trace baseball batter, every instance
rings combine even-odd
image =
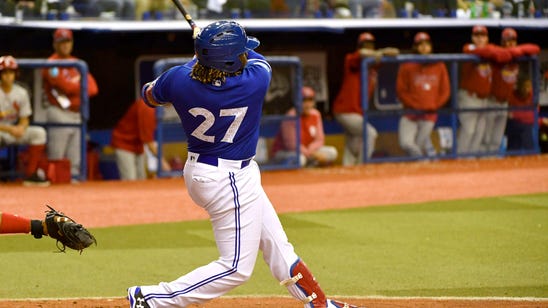
[[[220,256],[217,260],[196,269],[176,280],[155,285],[130,287],[127,292],[131,307],[185,307],[191,304],[200,304],[222,295],[247,281],[251,277],[259,250],[263,251],[263,256],[273,275],[297,299],[304,302],[306,307],[341,307],[345,305],[328,299],[306,265],[298,256],[288,239],[276,213],[261,185],[261,176],[257,163],[253,160],[258,140],[262,105],[271,79],[271,67],[263,56],[252,50],[260,45],[256,38],[247,36],[244,29],[234,21],[220,21],[207,25],[195,38],[195,58],[187,64],[174,67],[143,87],[142,92],[146,103],[152,106],[161,106],[171,102],[180,117],[183,129],[188,137],[188,157],[184,169],[185,184],[193,201],[208,212]]]

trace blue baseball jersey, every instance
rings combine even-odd
[[[188,63],[170,69],[155,80],[152,94],[155,101],[159,103],[171,103],[180,117],[183,129],[188,138],[188,151],[200,154],[235,160],[243,160],[255,156],[259,133],[260,121],[264,99],[270,83],[272,71],[270,66],[263,56],[253,51],[249,51],[247,64],[240,75],[226,78],[225,82],[214,82],[210,85],[191,78],[192,66],[196,63],[196,58]]]

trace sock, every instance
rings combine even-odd
[[[1,213],[0,220],[0,233],[29,233],[31,229],[31,221],[30,219],[11,214],[7,213]]]
[[[40,160],[42,156],[45,152],[45,145],[30,145],[28,149],[29,157],[28,164],[25,171],[25,175],[27,176],[31,176],[37,170],[39,163]]]

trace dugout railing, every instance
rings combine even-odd
[[[77,180],[84,181],[87,179],[87,145],[86,141],[87,131],[87,125],[90,113],[89,111],[88,84],[87,78],[81,78],[80,81],[81,91],[80,95],[81,103],[80,109],[81,119],[81,123],[68,124],[64,123],[48,122],[50,121],[43,122],[33,121],[31,125],[37,125],[42,126],[47,129],[50,127],[76,127],[80,128],[81,135],[81,144],[80,155],[81,159],[80,166],[80,174]],[[17,60],[20,70],[21,68],[30,69],[42,69],[56,67],[73,67],[77,69],[81,76],[87,76],[89,70],[86,62],[82,60],[56,60],[40,59],[18,58]]]
[[[369,158],[364,154],[363,163],[410,161],[424,158],[437,159],[453,159],[461,157],[473,157],[509,155],[531,155],[540,153],[540,148],[538,142],[536,142],[533,150],[517,150],[511,151],[504,149],[495,152],[457,153],[457,134],[459,126],[458,114],[462,112],[485,112],[505,110],[511,111],[516,110],[529,110],[534,112],[533,140],[538,141],[538,126],[539,111],[540,66],[537,56],[525,56],[516,60],[521,63],[527,63],[533,86],[533,99],[534,105],[529,107],[512,107],[467,109],[458,107],[457,96],[459,81],[459,64],[466,62],[480,62],[481,60],[478,56],[465,54],[435,54],[431,55],[400,55],[393,57],[384,57],[378,62],[372,58],[364,58],[361,63],[361,89],[368,89],[368,74],[370,66],[384,63],[399,64],[405,62],[416,62],[421,63],[444,62],[447,67],[450,80],[451,90],[450,101],[438,111],[439,118],[436,126],[444,125],[451,129],[451,147],[446,153],[438,153],[431,157],[390,156]],[[364,123],[362,132],[367,132],[366,125],[369,120],[375,126],[376,122],[382,123],[384,122],[397,123],[402,115],[411,113],[420,114],[420,112],[402,108],[400,103],[395,101],[391,108],[373,108],[369,100],[367,91],[361,91],[361,99]],[[367,134],[363,133],[363,153],[369,153],[367,144],[368,138]],[[396,76],[393,76],[393,90],[395,90]]]
[[[280,67],[290,68],[289,78],[292,89],[290,95],[291,105],[300,113],[302,106],[301,102],[302,74],[302,65],[300,59],[294,56],[267,56],[266,59],[271,65],[273,73]],[[179,119],[166,120],[164,108],[156,108],[157,127],[155,135],[158,148],[156,159],[160,162],[164,154],[163,145],[166,143],[181,142],[187,142],[187,137],[183,130]],[[265,149],[268,153],[271,141],[276,135],[282,121],[295,121],[296,133],[297,139],[295,144],[300,144],[300,135],[299,131],[300,123],[300,118],[297,116],[290,116],[283,114],[263,114],[260,125],[260,143],[268,148]],[[297,145],[295,156],[279,161],[275,161],[268,157],[263,161],[257,161],[261,170],[294,169],[299,168],[300,149]],[[162,59],[155,61],[153,67],[154,78],[156,78],[171,67],[189,62],[193,58],[185,57],[175,57]],[[156,173],[158,177],[181,176],[181,171],[167,171],[161,170],[161,164],[158,163]]]

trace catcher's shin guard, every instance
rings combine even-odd
[[[290,267],[290,276],[291,278],[281,281],[280,284],[287,287],[288,291],[296,298],[302,301],[307,308],[327,307],[327,299],[319,284],[306,265],[303,261],[299,259]]]

